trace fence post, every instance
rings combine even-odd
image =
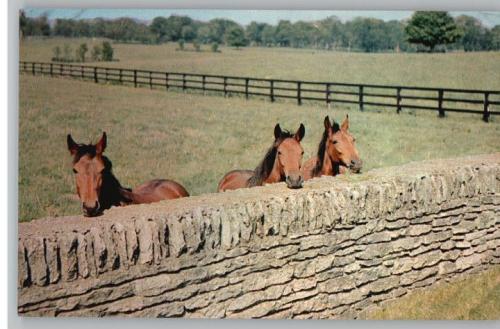
[[[490,117],[489,108],[489,94],[490,93],[486,92],[484,94],[484,98],[483,121],[485,122],[489,122],[489,115]]]
[[[301,81],[297,82],[297,101],[298,105],[302,105],[301,90],[301,82],[299,82]]]
[[[108,68],[105,68],[105,82],[108,82]]]
[[[134,86],[136,89],[137,85],[137,70],[134,70]]]
[[[443,96],[444,92],[443,89],[439,89],[438,92],[438,105],[439,117],[441,117],[441,118],[445,116],[445,112],[442,106],[443,100]]]
[[[152,73],[153,72],[149,71],[149,81],[150,89],[152,89]]]
[[[249,97],[249,78],[245,78],[245,98],[248,99]]]
[[[326,92],[325,90],[326,96],[326,103],[329,110],[330,108],[330,85],[331,87],[330,83],[327,83],[326,86]]]
[[[227,97],[227,77],[224,77],[223,80],[223,85],[224,97]]]
[[[359,107],[360,111],[363,111],[364,109],[363,92],[364,87],[361,84],[359,87]]]
[[[168,84],[169,80],[169,73],[165,73],[166,88],[167,92],[169,88],[169,82]]]
[[[202,87],[203,93],[205,96],[206,81],[206,77],[204,74],[202,77]]]
[[[401,111],[401,87],[397,87],[397,113],[399,114]]]
[[[32,74],[35,75],[35,63],[32,63]]]
[[[270,98],[271,102],[274,102],[275,101],[274,94],[274,80],[271,80],[270,83]]]
[[[84,79],[84,67],[82,64],[81,69],[81,78]]]
[[[94,82],[97,83],[98,83],[98,82],[97,67],[94,67]]]
[[[182,74],[182,90],[185,91],[186,89],[186,74]]]
[[[50,75],[52,78],[53,74],[53,65],[54,64],[50,63]]]

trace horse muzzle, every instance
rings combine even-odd
[[[356,173],[360,173],[362,168],[362,160],[352,160],[348,167],[351,172]]]
[[[86,205],[88,204],[84,204],[82,205],[83,215],[86,217],[94,217],[99,215],[102,213],[101,208],[99,202],[96,202],[95,205],[91,206]]]
[[[286,180],[285,181],[287,185],[288,188],[295,189],[302,188],[304,180],[302,175],[288,175],[290,176],[286,176]]]

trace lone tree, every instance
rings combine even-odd
[[[442,44],[449,44],[458,40],[461,36],[460,30],[457,27],[452,17],[447,12],[429,11],[417,11],[412,16],[408,24],[405,29],[407,35],[407,39],[410,43],[421,44],[429,48],[430,52],[433,52],[436,46]]]
[[[106,41],[104,41],[102,45],[102,60],[105,61],[113,61],[113,49],[110,43]]]
[[[85,62],[86,54],[88,50],[87,44],[86,43],[82,43],[76,51],[77,59],[77,60],[81,62]]]
[[[226,32],[226,41],[229,46],[232,46],[237,48],[246,46],[248,44],[248,40],[246,39],[244,30],[240,27],[236,26],[231,28]]]

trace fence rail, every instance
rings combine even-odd
[[[57,63],[35,62],[20,61],[20,72],[30,73],[34,75],[41,74],[53,76],[65,76],[98,82],[112,82],[140,87],[161,87],[167,90],[173,89],[184,90],[197,90],[205,92],[217,92],[225,95],[236,94],[244,95],[247,99],[251,96],[261,96],[269,98],[272,103],[277,99],[294,99],[299,106],[305,101],[317,101],[325,103],[329,106],[335,103],[352,104],[357,104],[362,112],[367,106],[395,109],[398,114],[404,109],[436,111],[440,117],[444,117],[447,112],[455,112],[481,114],[484,121],[488,122],[491,115],[500,115],[500,91],[468,89],[419,87],[331,82],[322,82],[215,75],[157,71]]]

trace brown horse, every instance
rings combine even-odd
[[[302,188],[303,178],[300,170],[304,151],[300,143],[305,134],[305,128],[302,123],[297,131],[294,135],[287,131],[282,131],[279,124],[276,124],[274,132],[275,140],[269,149],[261,162],[254,171],[248,170],[234,170],[227,173],[218,184],[218,191],[232,190],[240,188],[258,186],[284,181],[289,188]]]
[[[312,158],[305,162],[302,171],[305,180],[324,175],[328,175],[333,176],[347,172],[347,170],[357,173],[361,172],[362,163],[355,145],[355,138],[349,132],[349,119],[347,114],[345,119],[340,127],[334,120],[332,124],[327,115],[324,120],[325,129],[318,148],[317,156]]]
[[[111,162],[103,153],[106,147],[107,139],[105,131],[98,143],[94,145],[90,144],[79,144],[74,141],[70,135],[67,136],[67,147],[73,157],[72,165],[76,180],[77,193],[82,203],[83,215],[91,217],[101,214],[103,210],[108,209],[112,206],[121,206],[131,204],[136,204],[157,202],[163,200],[185,197],[190,196],[184,187],[174,181],[162,179],[157,179],[149,181],[133,189],[123,188],[112,172],[112,166]]]

